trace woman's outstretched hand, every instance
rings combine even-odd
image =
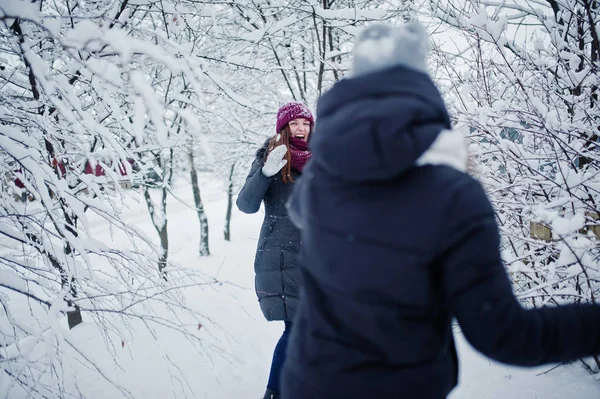
[[[272,150],[268,156],[266,161],[262,169],[263,175],[267,177],[271,177],[278,173],[286,164],[287,160],[283,158],[287,151],[286,145],[280,145]]]

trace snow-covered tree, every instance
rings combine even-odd
[[[600,176],[598,80],[600,4],[594,0],[502,1],[429,1],[432,14],[447,30],[435,40],[441,47],[433,59],[440,84],[444,89],[457,126],[469,136],[478,176],[487,188],[496,207],[503,240],[503,256],[519,296],[532,306],[565,302],[597,302],[600,294],[600,248],[598,244],[600,237]],[[453,43],[455,50],[447,51]]]
[[[87,317],[103,330],[108,351],[114,351],[132,335],[131,322],[140,321],[149,328],[155,325],[177,330],[190,339],[196,339],[194,330],[189,332],[181,318],[165,319],[157,312],[158,308],[177,314],[187,307],[173,286],[191,283],[184,274],[174,271],[170,275],[171,284],[165,283],[157,271],[157,253],[151,239],[124,221],[121,215],[133,200],[143,201],[136,193],[122,188],[134,185],[155,166],[146,160],[169,158],[163,154],[177,150],[178,119],[191,121],[176,101],[179,93],[194,86],[199,93],[200,69],[195,59],[173,42],[150,14],[149,5],[144,2],[110,1],[85,2],[65,0],[51,2],[7,0],[0,2],[0,255],[0,362],[3,377],[2,390],[9,396],[20,389],[38,397],[61,397],[71,392],[63,380],[68,355],[90,368],[98,367],[65,331],[64,314],[68,319],[68,327],[73,328]],[[94,225],[108,226],[113,236],[113,243],[102,242],[95,237]],[[99,374],[110,380],[99,368]]]

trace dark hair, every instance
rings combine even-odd
[[[272,150],[282,144],[286,146],[287,150],[284,158],[288,161],[282,169],[281,171],[283,182],[287,184],[289,182],[294,182],[291,176],[291,165],[290,142],[291,132],[288,123],[286,126],[281,129],[280,132],[273,137],[269,140],[268,147],[265,156],[265,160]],[[310,140],[312,133],[313,128],[311,124],[309,136],[309,140]]]

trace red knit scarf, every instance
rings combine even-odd
[[[300,172],[301,172],[305,165],[310,159],[312,154],[308,148],[308,143],[301,139],[292,137],[289,139],[290,143],[291,167]]]

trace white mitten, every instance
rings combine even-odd
[[[278,173],[286,164],[287,160],[283,158],[287,151],[286,145],[280,145],[272,150],[268,156],[266,161],[262,169],[263,175],[267,177],[271,177]]]

